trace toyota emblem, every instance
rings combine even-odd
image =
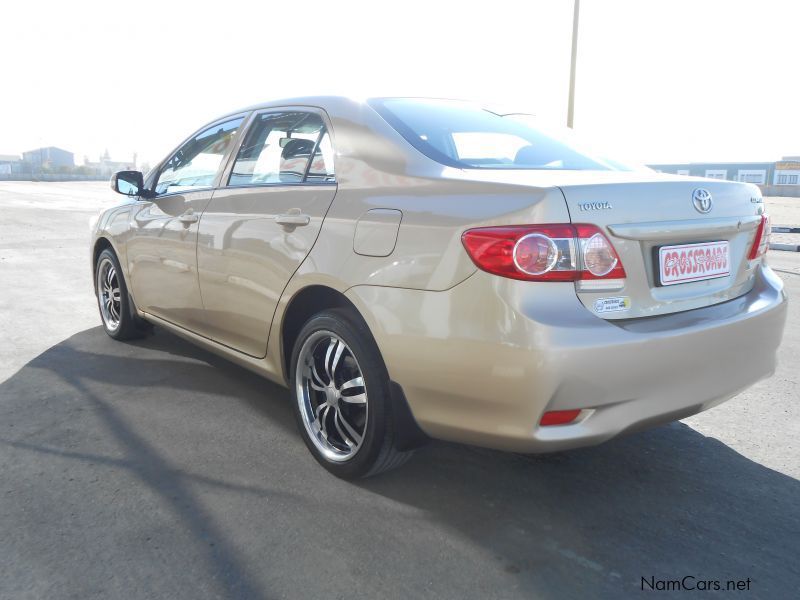
[[[709,213],[713,206],[712,194],[707,190],[703,188],[694,189],[692,196],[693,203],[696,210],[701,213]]]

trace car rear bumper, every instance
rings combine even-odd
[[[625,432],[679,419],[723,402],[773,372],[786,316],[786,298],[781,280],[767,267],[758,267],[753,289],[739,298],[706,308],[630,321],[605,321],[590,313],[579,301],[571,283],[514,281],[479,272],[450,290],[437,292],[357,285],[347,292],[369,324],[385,360],[391,378],[402,387],[418,425],[431,437],[519,452],[548,452],[598,443]],[[544,411],[583,409],[576,423],[543,427],[538,424]]]

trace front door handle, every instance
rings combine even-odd
[[[291,209],[287,213],[278,215],[274,218],[276,223],[287,228],[292,228],[300,226],[307,226],[310,222],[310,216],[302,213],[297,209]]]
[[[185,224],[197,223],[199,217],[191,209],[186,212],[178,217],[178,220]]]

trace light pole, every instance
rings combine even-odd
[[[573,129],[574,115],[575,86],[576,72],[577,46],[578,36],[579,12],[580,0],[574,0],[574,9],[572,37],[571,60],[568,105],[567,126]]]

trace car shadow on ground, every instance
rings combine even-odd
[[[155,429],[181,425],[182,445],[200,444],[210,434],[219,453],[235,456],[252,450],[252,432],[229,436],[202,426],[193,433],[192,419],[212,422],[224,432],[231,414],[239,415],[228,428],[266,429],[275,447],[270,467],[290,469],[297,460],[322,484],[335,491],[377,497],[413,508],[429,526],[480,548],[487,563],[476,568],[504,572],[517,597],[612,597],[642,591],[642,579],[673,580],[688,576],[725,581],[750,578],[754,597],[790,597],[800,590],[800,482],[750,460],[720,442],[679,423],[618,439],[597,447],[553,455],[522,456],[434,441],[419,451],[403,469],[353,484],[341,484],[311,462],[298,438],[286,390],[163,331],[126,345],[110,341],[99,327],[79,333],[43,353],[0,385],[0,457],[16,451],[37,456],[30,465],[0,461],[0,471],[15,476],[7,481],[31,481],[20,469],[43,469],[45,461],[69,458],[130,473],[134,484],[159,497],[203,549],[205,565],[231,597],[260,597],[268,594],[252,567],[255,561],[196,495],[197,482],[234,498],[247,497],[253,505],[264,499],[301,497],[293,479],[271,479],[272,486],[236,483],[208,473],[167,442],[153,442]],[[71,491],[74,501],[98,502],[90,488]],[[22,515],[9,507],[6,515]],[[37,527],[35,518],[24,527]]]

